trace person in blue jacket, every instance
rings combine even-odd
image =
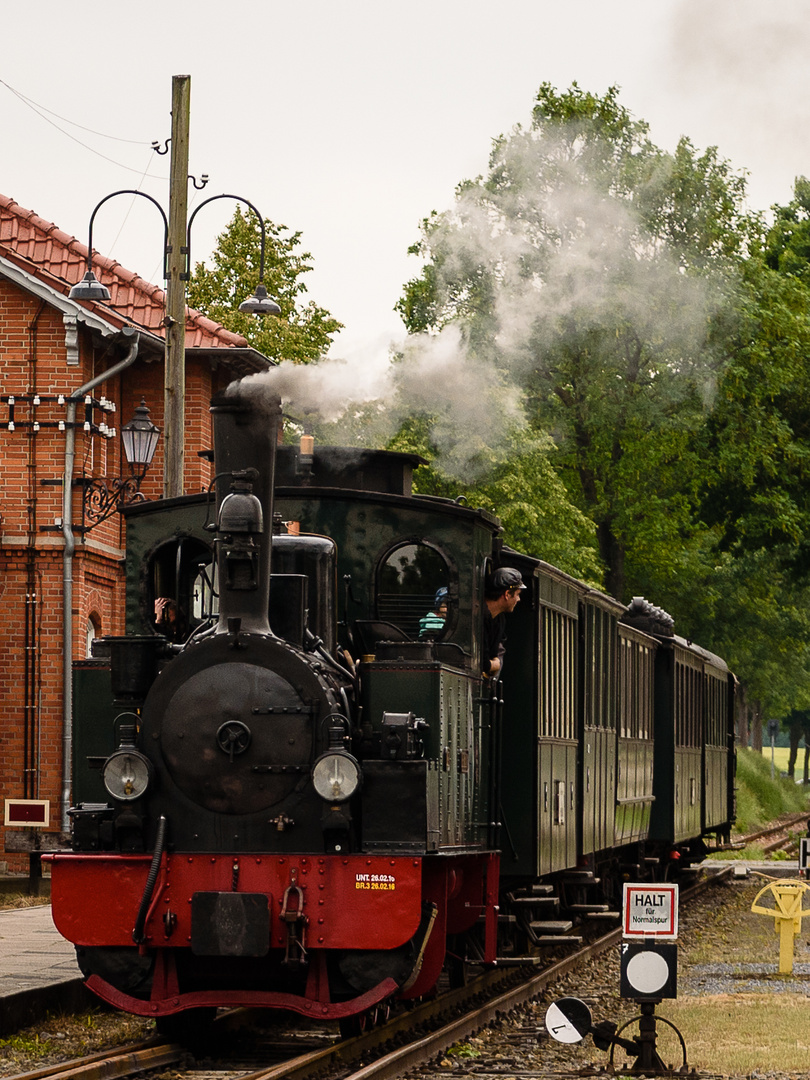
[[[448,588],[443,586],[438,589],[435,595],[433,609],[420,619],[419,630],[419,638],[435,638],[443,634],[446,624],[448,609]]]

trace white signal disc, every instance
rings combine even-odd
[[[630,985],[642,995],[653,995],[665,986],[669,977],[669,967],[664,957],[652,951],[640,952],[628,961],[626,971],[626,977]]]

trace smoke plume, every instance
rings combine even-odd
[[[327,421],[348,440],[383,444],[409,416],[428,416],[440,469],[468,482],[505,452],[506,436],[525,424],[524,395],[529,381],[557,378],[548,357],[559,357],[560,343],[575,330],[578,341],[589,340],[595,380],[628,379],[621,365],[612,373],[616,350],[610,339],[601,356],[599,340],[624,332],[651,346],[656,358],[638,373],[640,383],[669,380],[672,388],[682,376],[701,379],[709,395],[713,376],[705,357],[706,326],[715,302],[704,280],[688,273],[662,240],[643,225],[632,201],[604,183],[604,160],[590,160],[575,136],[564,131],[556,140],[518,129],[500,143],[491,170],[498,183],[465,185],[451,210],[437,219],[425,239],[433,260],[440,303],[474,309],[473,316],[449,323],[441,332],[409,336],[377,358],[329,360],[306,366],[284,364],[247,382],[281,395],[286,411],[306,424]],[[485,282],[485,299],[470,300],[476,283]],[[652,186],[667,180],[663,175],[650,178]]]

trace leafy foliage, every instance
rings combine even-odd
[[[272,359],[306,363],[317,360],[327,352],[334,334],[343,326],[323,308],[310,301],[303,304],[302,297],[307,290],[302,276],[312,269],[310,253],[298,251],[302,235],[265,219],[266,239],[264,282],[269,293],[281,307],[279,317],[250,315],[239,312],[238,305],[249,296],[259,281],[261,258],[261,231],[256,216],[237,207],[233,218],[220,237],[209,268],[203,263],[197,263],[188,285],[189,304],[233,332],[243,335],[253,347]]]
[[[707,482],[704,517],[722,526],[724,546],[733,551],[766,549],[772,552],[776,564],[786,566],[799,578],[808,570],[810,512],[810,376],[806,362],[810,347],[810,291],[801,281],[768,268],[756,254],[746,264],[739,305],[740,319],[729,348],[729,358],[720,387],[715,409],[709,421],[707,449],[715,467]]]
[[[411,249],[428,260],[420,276],[407,284],[399,308],[409,330],[439,333],[451,323],[461,324],[467,350],[521,386],[532,428],[552,434],[557,450],[555,464],[572,500],[594,523],[608,591],[624,597],[628,586],[627,567],[649,559],[651,543],[660,549],[653,557],[662,565],[675,535],[700,531],[685,492],[694,491],[700,466],[696,441],[726,353],[714,330],[722,323],[736,269],[748,239],[743,207],[744,182],[713,149],[699,155],[686,139],[669,156],[649,142],[647,125],[630,117],[613,87],[600,99],[576,86],[561,94],[545,83],[539,90],[530,130],[519,129],[495,141],[487,177],[460,184],[453,209],[424,221],[421,241]]]
[[[794,199],[785,207],[775,207],[775,220],[768,234],[764,252],[767,265],[785,275],[797,278],[805,284],[810,286],[810,180],[803,176],[796,179],[794,187]]]

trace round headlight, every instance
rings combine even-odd
[[[335,752],[327,752],[316,761],[312,775],[315,789],[322,798],[329,801],[344,801],[350,798],[358,788],[361,780],[361,771],[358,763],[350,754]]]
[[[147,758],[138,751],[131,749],[120,749],[111,755],[104,764],[102,771],[103,783],[108,793],[116,800],[129,801],[139,798],[145,793],[151,780],[152,768]]]

